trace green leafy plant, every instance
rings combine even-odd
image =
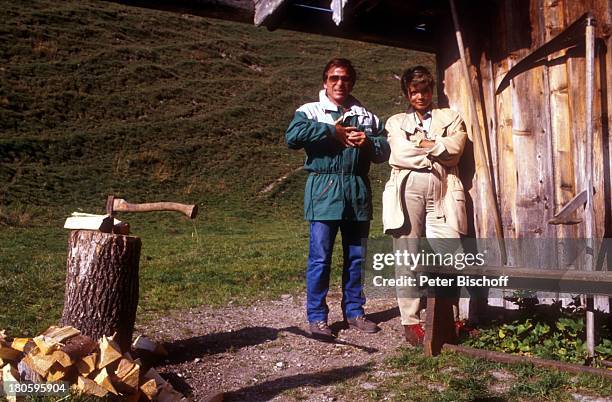
[[[587,356],[586,346],[581,338],[584,334],[584,324],[580,318],[560,318],[552,328],[548,323],[534,322],[531,318],[524,321],[516,321],[491,328],[482,330],[479,336],[465,341],[470,346],[511,353],[530,355],[576,363],[585,363]]]
[[[603,339],[603,340],[599,345],[595,347],[595,350],[599,359],[602,360],[612,360],[612,340],[608,339]]]
[[[516,292],[509,300],[518,305],[520,318],[509,323],[498,323],[479,331],[478,336],[466,340],[465,344],[474,347],[516,354],[520,354],[545,358],[580,364],[584,364],[587,360],[588,356],[585,337],[584,311],[577,299],[565,308],[558,302],[548,305],[538,305],[537,299],[533,298],[529,294]],[[612,345],[609,328],[605,325],[598,329],[602,341],[595,349],[596,353],[595,364],[600,366],[602,360],[609,360],[612,356]]]

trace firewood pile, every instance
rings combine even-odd
[[[116,395],[127,401],[150,401],[173,402],[186,399],[178,392],[150,366],[154,360],[167,355],[165,349],[160,345],[142,336],[134,341],[129,351],[122,351],[113,337],[103,337],[97,342],[70,326],[60,327],[52,326],[42,334],[33,338],[8,338],[4,331],[0,331],[0,384],[4,381],[13,381],[52,382],[61,381],[69,383],[74,392],[101,397],[111,394]]]

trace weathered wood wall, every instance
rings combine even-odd
[[[610,125],[612,81],[608,77],[612,69],[609,32],[612,21],[612,3],[608,0],[595,0],[580,2],[569,0],[504,0],[477,8],[472,2],[460,2],[459,16],[468,53],[472,86],[474,91],[481,129],[487,137],[488,157],[493,168],[495,190],[500,207],[505,239],[548,239],[584,236],[584,224],[554,226],[547,223],[560,208],[585,187],[586,123],[585,113],[586,87],[584,45],[551,54],[546,62],[523,73],[513,79],[511,85],[496,96],[495,89],[511,67],[524,57],[560,32],[587,11],[592,11],[597,21],[597,45],[594,110],[594,146],[593,151],[595,194],[594,201],[597,239],[611,236],[610,196],[611,154],[609,129]],[[444,35],[444,50],[438,56],[439,68],[443,69],[444,90],[450,106],[462,112],[469,127],[471,122],[464,79],[452,35]],[[474,236],[494,238],[492,207],[485,202],[483,175],[487,168],[476,158],[472,184],[467,186],[474,206]],[[546,250],[540,257],[541,262],[548,262],[560,255],[558,266],[567,266],[575,259],[557,250]],[[509,264],[523,264],[518,253],[509,253]]]
[[[499,207],[508,254],[508,265],[555,268],[582,269],[583,258],[575,258],[582,251],[560,240],[566,238],[585,238],[585,224],[563,225],[549,225],[548,220],[579,192],[586,188],[585,163],[586,147],[586,68],[584,40],[578,46],[550,54],[545,61],[514,78],[510,86],[496,95],[495,90],[507,72],[521,59],[561,32],[584,13],[590,11],[596,17],[596,72],[595,77],[593,167],[595,226],[595,238],[612,237],[612,184],[612,150],[609,130],[612,117],[612,0],[501,0],[497,2],[458,2],[460,23],[467,55],[480,129],[485,133],[488,159],[493,175],[494,190]],[[438,67],[444,80],[442,90],[450,106],[462,113],[472,136],[474,131],[467,96],[466,85],[454,39],[454,28],[450,27],[439,39]],[[487,203],[485,180],[486,166],[476,154],[474,160],[464,160],[463,179],[468,190],[473,212],[473,236],[481,238],[494,238],[494,208]],[[600,260],[598,269],[611,270],[612,258]],[[599,307],[608,311],[608,301],[598,298]],[[575,217],[583,218],[581,207]]]

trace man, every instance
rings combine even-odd
[[[446,108],[434,108],[432,104],[434,84],[433,75],[424,67],[418,66],[405,71],[401,80],[401,88],[410,105],[408,112],[394,115],[387,122],[386,126],[391,153],[389,163],[392,168],[391,176],[385,187],[383,198],[383,221],[385,233],[394,235],[394,249],[414,254],[420,251],[419,239],[425,235],[434,252],[440,254],[461,252],[460,235],[467,233],[467,220],[463,187],[459,178],[457,166],[467,139],[465,124],[457,112]],[[398,289],[398,303],[407,341],[414,345],[422,343],[424,334],[418,315],[419,309],[419,294],[416,288]],[[414,276],[414,272],[396,264],[396,276]],[[463,324],[458,319],[458,311],[455,307],[456,330]]]
[[[361,274],[372,211],[371,194],[368,172],[371,162],[382,163],[389,158],[389,147],[383,134],[384,129],[378,117],[369,112],[350,94],[356,81],[356,73],[349,59],[336,58],[328,62],[323,71],[323,88],[319,94],[319,101],[306,104],[298,109],[285,134],[287,145],[292,149],[304,149],[307,157],[303,168],[309,173],[305,188],[304,205],[305,219],[310,221],[310,238],[306,277],[307,291],[307,315],[311,336],[330,340],[334,335],[327,323],[328,313],[326,298],[328,291],[333,247],[338,230],[341,232],[343,249],[342,298],[343,315],[349,326],[367,333],[374,333],[379,329],[376,324],[365,318],[364,309],[365,300]]]

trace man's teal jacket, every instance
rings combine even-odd
[[[290,149],[304,149],[306,153],[304,168],[309,174],[305,187],[304,204],[304,218],[309,221],[332,220],[368,221],[372,219],[372,197],[368,174],[371,162],[380,163],[387,161],[390,154],[390,149],[385,136],[384,126],[377,116],[367,111],[355,98],[351,97],[346,108],[341,109],[330,101],[323,90],[319,93],[319,101],[306,104],[297,109],[296,113],[285,134],[286,141]],[[335,138],[335,121],[343,115],[343,126],[353,126],[366,133],[368,139],[363,147],[347,147]]]

